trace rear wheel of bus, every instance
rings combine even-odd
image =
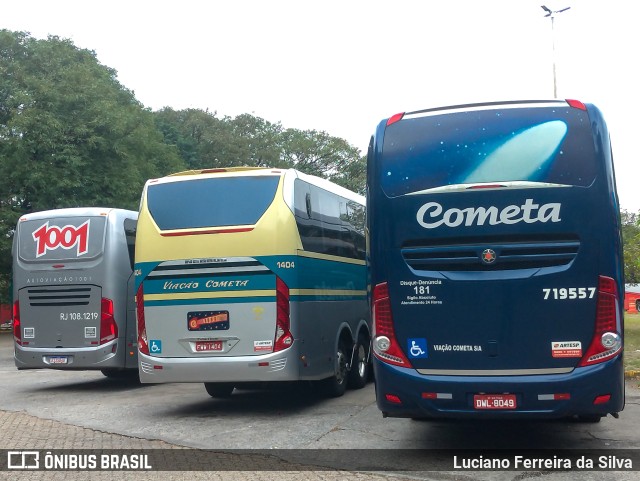
[[[348,384],[351,389],[362,389],[367,383],[370,375],[371,367],[369,356],[369,346],[370,344],[368,338],[363,335],[360,335],[354,348],[348,379]]]
[[[204,385],[207,392],[211,397],[218,398],[226,398],[230,397],[234,389],[235,385],[231,383],[209,382],[205,382]]]
[[[345,393],[347,386],[349,374],[349,356],[350,350],[345,346],[345,342],[341,340],[338,345],[335,360],[335,374],[331,377],[321,381],[324,394],[328,397],[340,397]]]

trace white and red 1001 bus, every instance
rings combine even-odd
[[[69,208],[30,213],[20,218],[15,231],[13,245],[13,329],[15,345],[15,364],[19,370],[43,368],[74,370],[101,370],[107,377],[115,377],[127,372],[137,372],[137,355],[133,266],[137,212],[110,208]]]

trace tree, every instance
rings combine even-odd
[[[0,275],[7,277],[9,271],[11,234],[19,216],[26,212],[73,206],[137,207],[142,187],[146,179],[184,168],[176,148],[165,144],[154,123],[153,114],[139,103],[132,93],[117,82],[116,71],[100,64],[94,52],[76,48],[71,41],[52,36],[45,40],[37,40],[25,33],[0,30]]]
[[[295,168],[306,173],[326,178],[357,192],[363,193],[365,186],[366,161],[360,157],[359,150],[342,139],[314,130],[283,129],[280,123],[273,123],[249,114],[242,114],[234,118],[228,117],[218,118],[215,113],[194,109],[176,111],[170,108],[165,108],[155,113],[157,127],[163,134],[166,143],[176,146],[189,169],[198,169],[243,166],[282,168]]]
[[[623,209],[621,212],[622,234],[624,250],[623,254],[624,264],[625,282],[633,284],[640,283],[640,213],[634,214]]]

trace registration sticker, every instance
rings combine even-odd
[[[35,337],[35,328],[31,327],[25,327],[23,331],[23,338],[28,339],[34,339]]]
[[[555,341],[551,343],[552,353],[552,357],[557,358],[579,358],[583,355],[580,341]]]
[[[273,349],[273,341],[271,340],[264,340],[260,341],[254,341],[254,352],[267,351],[271,352]]]
[[[84,331],[85,338],[97,338],[97,331],[96,327],[86,327],[85,326]]]

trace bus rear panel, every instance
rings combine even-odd
[[[622,349],[623,321],[623,280],[619,212],[608,132],[598,108],[578,102],[553,101],[473,105],[409,113],[380,122],[368,153],[368,218],[377,403],[384,415],[400,417],[441,417],[552,418],[578,415],[596,420],[604,415],[621,411],[624,405]]]
[[[337,350],[341,337],[349,340],[349,356],[360,334],[366,337],[367,350],[370,338],[366,296],[366,281],[364,257],[364,215],[361,220],[360,236],[348,224],[348,199],[327,190],[317,189],[303,180],[318,181],[291,170],[231,169],[175,174],[148,182],[143,193],[137,241],[136,262],[140,378],[145,383],[178,382],[204,382],[211,396],[245,383],[319,380],[331,377],[335,370]],[[360,197],[343,189],[335,191],[356,198]],[[322,219],[315,211],[327,213]]]
[[[136,213],[119,209],[89,208],[70,208],[27,214],[19,220],[14,237],[13,254],[13,296],[15,363],[18,369],[32,369],[43,368],[77,370],[102,370],[107,375],[126,369],[137,370],[133,262]]]

